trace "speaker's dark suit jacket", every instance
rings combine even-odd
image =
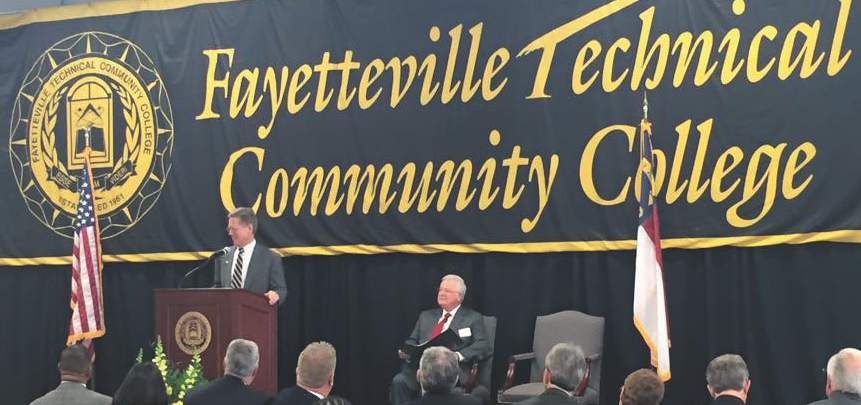
[[[202,386],[196,387],[187,393],[183,401],[184,405],[268,405],[272,398],[263,393],[256,391],[250,387],[246,386],[239,378],[228,375],[222,377]]]
[[[280,391],[273,402],[273,405],[311,405],[317,402],[320,399],[312,393],[299,386],[294,386]]]
[[[264,245],[257,241],[253,251],[244,283],[243,288],[258,293],[263,294],[270,290],[276,292],[279,296],[279,305],[283,303],[288,293],[286,286],[281,258]],[[235,253],[237,248],[233,246],[228,249],[227,253],[215,262],[215,287],[230,287]]]
[[[459,333],[464,343],[448,348],[459,353],[464,357],[464,361],[460,362],[460,382],[465,383],[470,371],[472,362],[487,357],[491,351],[483,317],[480,313],[471,309],[461,306],[455,314],[448,328]],[[412,332],[405,342],[409,345],[417,345],[428,340],[431,333],[442,316],[443,311],[440,307],[424,311],[420,314]],[[468,327],[470,336],[464,336]],[[414,359],[413,363],[418,365],[418,359]]]

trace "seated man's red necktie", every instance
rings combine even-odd
[[[430,340],[434,338],[441,333],[445,324],[451,316],[451,313],[447,312],[446,312],[444,316],[437,324],[431,333],[429,338],[427,339]]]

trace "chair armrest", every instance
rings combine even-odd
[[[513,386],[514,381],[514,377],[516,369],[516,364],[518,361],[529,360],[535,359],[535,352],[530,352],[528,353],[516,354],[509,357],[508,362],[508,369],[504,380],[499,390],[499,393],[502,393],[509,389]]]
[[[469,375],[468,379],[464,385],[464,389],[463,390],[464,394],[471,394],[475,388],[478,382],[478,374],[479,362],[475,361],[472,365]]]
[[[600,355],[595,355],[584,358],[586,365],[583,376],[577,386],[572,393],[573,396],[578,397],[582,397],[584,394],[588,385],[590,375],[591,371],[591,365],[595,360],[592,358],[596,359],[600,357]]]

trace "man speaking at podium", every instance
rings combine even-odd
[[[258,224],[256,216],[253,210],[247,207],[240,207],[232,211],[228,216],[228,222],[227,231],[232,240],[233,244],[222,257],[215,262],[215,287],[232,288],[242,288],[262,294],[268,298],[270,305],[282,304],[288,292],[286,286],[281,258],[268,248],[255,240],[255,234]]]

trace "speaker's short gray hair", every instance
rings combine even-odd
[[[252,208],[246,207],[238,207],[232,211],[228,214],[228,218],[237,218],[242,223],[247,225],[251,225],[253,233],[256,233],[258,226],[258,221],[255,213]]]

